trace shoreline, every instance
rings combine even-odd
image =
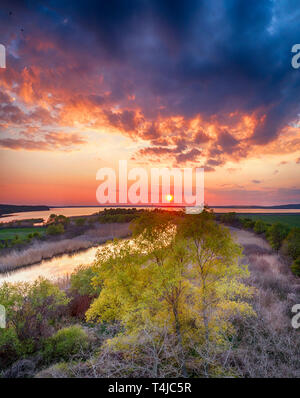
[[[90,230],[86,233],[72,238],[68,238],[57,241],[47,242],[36,242],[29,247],[21,251],[13,251],[0,259],[0,281],[4,275],[9,275],[22,269],[29,267],[36,266],[44,261],[61,257],[65,255],[70,255],[86,251],[94,247],[100,246],[113,239],[125,239],[130,237],[131,233],[129,229],[129,224],[105,224],[106,226],[111,225],[116,226],[116,231],[111,235],[92,237],[90,234],[96,231]],[[20,265],[17,260],[22,260],[23,259]]]

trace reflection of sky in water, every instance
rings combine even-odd
[[[0,284],[4,281],[15,282],[21,282],[19,281],[28,282],[33,281],[40,276],[44,277],[48,279],[57,279],[66,275],[71,274],[74,269],[83,263],[85,265],[90,264],[94,261],[96,252],[99,248],[95,247],[82,252],[62,256],[47,260],[42,261],[41,263],[18,270],[9,274],[4,274],[0,275]]]

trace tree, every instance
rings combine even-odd
[[[52,235],[53,236],[63,234],[65,232],[63,224],[52,224],[47,227],[46,232],[48,235]]]
[[[79,218],[75,220],[76,227],[77,226],[83,226],[85,223],[86,219],[84,218]]]
[[[206,343],[210,340],[210,329],[216,331],[214,324],[218,319],[222,320],[222,311],[229,312],[239,310],[251,313],[251,308],[245,303],[238,303],[234,301],[236,297],[249,297],[252,291],[239,281],[249,275],[247,268],[239,264],[239,259],[242,254],[241,248],[232,240],[228,229],[215,223],[213,219],[209,213],[203,213],[199,215],[192,215],[186,218],[181,227],[181,232],[187,240],[187,245],[190,257],[192,276],[196,282],[196,294],[199,299],[197,305],[197,309],[202,316]],[[218,322],[220,327],[222,322]],[[223,326],[226,327],[226,321]]]
[[[292,264],[291,268],[294,274],[300,277],[300,257],[296,258]]]
[[[4,332],[0,331],[0,360],[2,355],[7,351],[7,341],[14,341],[15,352],[14,359],[16,354],[32,353],[36,348],[40,348],[43,341],[42,338],[50,335],[54,324],[57,319],[62,313],[69,301],[64,292],[60,291],[59,288],[47,280],[40,278],[33,283],[15,283],[15,284],[4,282],[0,287],[0,303],[6,308],[6,319],[7,327]]]
[[[255,233],[260,234],[265,233],[267,229],[267,227],[268,227],[266,223],[261,220],[256,220],[254,226],[253,230],[254,230]]]
[[[188,374],[186,357],[188,354],[191,341],[200,346],[209,340],[219,344],[224,333],[232,329],[229,320],[231,315],[237,312],[253,314],[251,307],[243,300],[251,295],[251,290],[241,283],[240,279],[248,275],[245,267],[239,266],[238,260],[242,250],[232,241],[228,230],[215,223],[211,214],[205,211],[202,215],[186,217],[183,221],[176,217],[173,223],[169,215],[160,218],[160,214],[147,215],[136,221],[133,240],[126,242],[114,241],[103,250],[99,251],[94,268],[96,275],[93,279],[94,286],[102,285],[100,295],[92,304],[87,313],[87,319],[102,322],[113,321],[122,323],[123,331],[109,342],[123,348],[129,336],[138,336],[142,329],[151,324],[155,328],[163,329],[167,325],[168,332],[175,337],[180,354],[178,364],[184,377]]]
[[[294,260],[296,260],[299,256],[300,258],[300,228],[293,228],[289,233],[286,238],[283,242],[282,249],[283,253],[289,256]]]
[[[280,248],[283,241],[287,236],[289,232],[289,228],[286,226],[280,223],[274,223],[267,231],[267,238],[272,248],[278,251]]]

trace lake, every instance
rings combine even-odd
[[[102,207],[74,207],[70,208],[66,207],[62,207],[60,208],[50,208],[50,210],[43,211],[39,211],[23,212],[11,214],[2,218],[0,218],[0,222],[8,222],[16,220],[20,220],[36,218],[41,218],[47,220],[51,214],[63,215],[67,217],[76,216],[85,216],[93,214],[105,209]],[[273,214],[291,214],[296,213],[300,214],[300,209],[264,209],[230,208],[211,208],[217,213],[234,212],[239,213],[248,214],[260,214],[264,213]],[[165,209],[171,209],[170,207]],[[177,210],[174,207],[173,210]]]

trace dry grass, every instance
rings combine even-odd
[[[49,259],[55,256],[63,254],[70,253],[89,248],[103,243],[114,238],[123,238],[129,236],[130,233],[129,228],[129,224],[119,223],[113,224],[103,224],[87,231],[84,234],[72,239],[64,239],[53,242],[35,242],[28,248],[20,251],[16,250],[4,256],[0,257],[0,272],[8,272],[24,266],[30,265],[41,262],[42,260]]]
[[[244,248],[243,264],[248,264],[250,275],[246,282],[256,288],[256,293],[251,301],[253,307],[257,314],[257,318],[237,320],[237,328],[239,332],[238,341],[239,339],[238,349],[230,353],[229,364],[243,377],[300,377],[300,346],[299,331],[292,328],[291,323],[292,314],[291,309],[293,305],[300,302],[300,279],[293,275],[287,262],[279,255],[273,252],[267,242],[250,232],[233,229],[235,238]]]

